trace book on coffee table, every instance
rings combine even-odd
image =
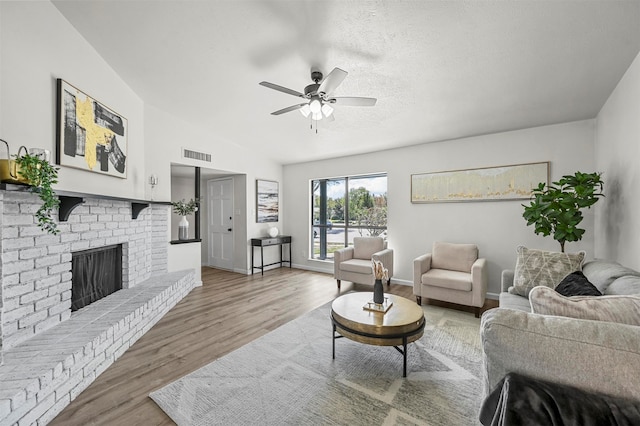
[[[385,297],[385,301],[381,304],[377,304],[372,301],[367,302],[363,307],[364,310],[383,313],[386,313],[390,308],[393,304],[393,302],[389,301],[389,299]]]

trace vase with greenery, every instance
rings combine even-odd
[[[194,213],[197,209],[197,200],[192,199],[187,202],[183,199],[176,202],[172,202],[171,204],[173,208],[173,212],[181,216],[185,216]]]
[[[188,240],[188,235],[189,223],[185,215],[193,214],[197,209],[197,200],[192,199],[186,203],[184,199],[176,202],[172,202],[173,209],[174,213],[182,216],[181,220],[178,227],[178,240]]]
[[[38,194],[43,203],[35,214],[40,228],[45,231],[54,235],[60,233],[57,224],[52,217],[54,210],[59,208],[60,202],[51,186],[58,182],[58,168],[50,164],[49,161],[40,155],[33,155],[27,152],[26,147],[21,147],[17,155],[15,155],[16,170],[20,177],[27,181],[30,186],[30,191]],[[24,154],[19,154],[24,149]]]
[[[604,183],[601,179],[601,173],[585,173],[577,172],[573,175],[566,175],[556,182],[549,184],[541,183],[533,190],[530,205],[523,205],[524,209],[523,216],[528,225],[534,225],[534,233],[546,236],[552,235],[555,240],[559,242],[563,253],[565,248],[565,242],[573,242],[581,240],[585,230],[578,227],[583,219],[582,209],[589,208],[598,201],[600,197],[604,197],[603,190]]]

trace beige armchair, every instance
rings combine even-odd
[[[374,285],[375,280],[372,265],[372,260],[379,260],[388,270],[389,279],[388,284],[393,273],[393,250],[387,248],[387,244],[382,237],[355,237],[353,245],[334,252],[334,276],[337,281],[337,286],[339,290],[341,285],[341,279],[355,283]]]
[[[420,256],[414,260],[413,280],[414,284],[414,293],[418,304],[422,304],[422,297],[463,305],[475,307],[475,315],[479,318],[480,308],[484,305],[488,281],[488,269],[486,259],[478,258],[478,247],[473,244],[457,244],[442,242],[434,242],[431,253]]]

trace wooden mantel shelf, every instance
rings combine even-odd
[[[157,204],[170,205],[170,202],[143,200],[119,197],[107,195],[80,193],[68,191],[54,190],[60,201],[59,214],[59,221],[63,222],[67,221],[71,212],[78,206],[85,202],[85,198],[89,198],[110,200],[130,202],[132,209],[132,219],[135,220],[141,212],[151,204]],[[10,191],[26,191],[29,187],[28,185],[0,183],[0,189]]]

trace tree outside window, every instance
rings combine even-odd
[[[311,226],[312,248],[312,258],[319,259],[333,259],[333,251],[352,244],[354,236],[386,236],[387,214],[387,178],[385,173],[374,175],[312,180],[312,215]]]

